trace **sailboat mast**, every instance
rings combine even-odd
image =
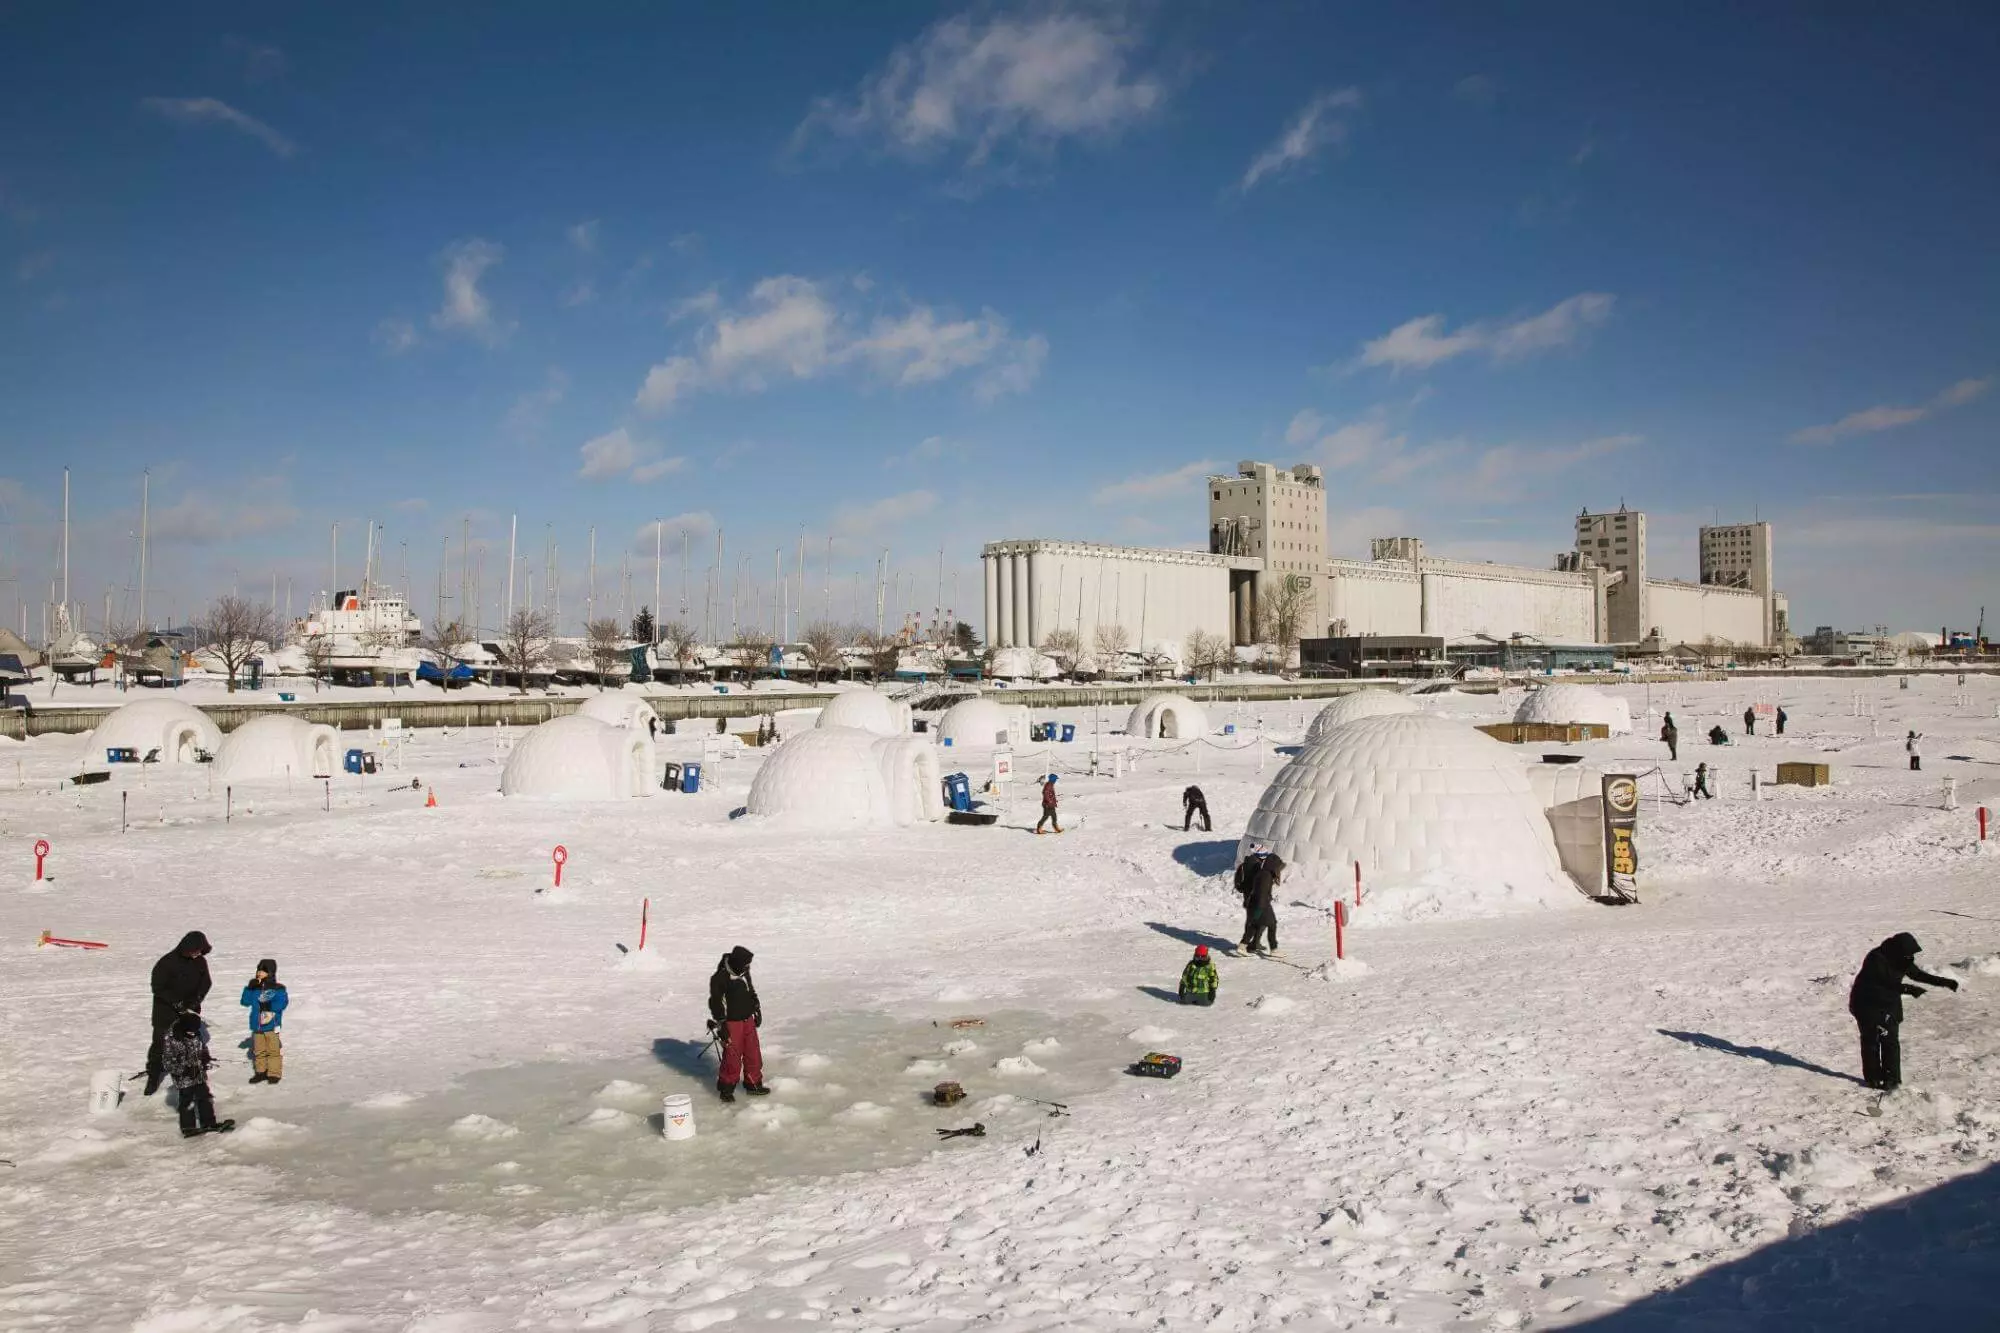
[[[511,618],[514,604],[514,587],[517,527],[518,515],[510,515],[510,532],[505,604],[502,616],[503,633]]]
[[[652,610],[653,628],[651,636],[652,641],[657,644],[659,636],[658,630],[662,609],[660,602],[663,541],[663,522],[656,517],[655,593]]]
[[[138,603],[138,628],[142,634],[148,629],[145,608],[147,585],[148,528],[149,518],[149,470],[142,473],[142,522],[140,538],[140,569]]]
[[[67,607],[70,599],[69,560],[70,536],[70,470],[65,466],[63,474],[63,529],[62,552],[62,604],[67,615]]]

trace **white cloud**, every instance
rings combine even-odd
[[[944,20],[891,53],[885,65],[865,79],[851,98],[820,98],[798,130],[795,145],[821,135],[875,142],[908,157],[923,159],[962,152],[966,168],[983,168],[1015,154],[1046,154],[1064,139],[1108,140],[1159,111],[1168,89],[1158,76],[1128,68],[1137,34],[1105,13],[1051,13],[1031,17],[1009,16],[979,20],[964,15]]]
[[[668,316],[670,323],[689,318],[712,316],[720,307],[720,297],[718,289],[713,287],[677,301],[669,309]]]
[[[1507,498],[1520,494],[1532,480],[1569,470],[1581,463],[1634,447],[1644,441],[1641,435],[1627,433],[1600,437],[1565,446],[1531,447],[1510,444],[1490,448],[1482,453],[1468,481],[1472,493],[1490,498]]]
[[[579,451],[581,466],[577,474],[583,480],[608,481],[624,478],[639,484],[651,482],[683,468],[687,464],[684,457],[660,457],[658,445],[635,438],[626,427],[620,427],[583,443]]]
[[[1015,339],[1004,319],[990,310],[966,319],[943,316],[929,306],[913,305],[896,314],[878,314],[864,325],[859,316],[841,311],[825,285],[783,274],[760,281],[751,291],[746,309],[726,312],[707,292],[676,309],[676,315],[710,313],[690,353],[674,355],[652,367],[634,401],[642,410],[658,412],[697,391],[761,392],[778,382],[810,380],[854,367],[877,381],[900,387],[930,383],[976,369],[975,395],[985,401],[1030,387],[1047,355],[1047,342],[1038,335]]]
[[[1104,486],[1093,493],[1092,500],[1097,504],[1147,503],[1174,497],[1184,497],[1195,492],[1208,476],[1215,474],[1220,464],[1214,460],[1204,458],[1167,472],[1137,477]]]
[[[569,374],[557,367],[549,367],[541,386],[518,396],[506,414],[504,425],[510,433],[521,436],[532,436],[545,426],[549,412],[564,400],[570,384]]]
[[[642,464],[632,469],[631,477],[634,482],[644,484],[681,470],[686,464],[686,457],[676,456],[656,460]]]
[[[938,497],[929,490],[915,490],[894,495],[866,504],[843,504],[836,509],[832,525],[834,532],[842,536],[856,537],[867,536],[898,525],[933,510]]]
[[[302,517],[291,500],[289,484],[281,477],[251,478],[239,485],[205,486],[185,492],[174,502],[152,505],[148,530],[152,540],[163,544],[208,545],[289,529]]]
[[[1992,384],[1992,377],[1962,379],[1941,391],[1925,404],[1914,406],[1880,405],[1852,413],[1834,422],[1805,428],[1792,433],[1790,440],[1795,443],[1813,444],[1828,443],[1848,435],[1875,433],[1914,423],[1937,413],[1970,403],[1985,393]]]
[[[1405,436],[1392,430],[1379,407],[1357,421],[1334,425],[1313,409],[1300,410],[1288,425],[1285,437],[1290,445],[1310,450],[1313,461],[1329,469],[1341,469],[1370,464],[1382,464],[1404,447]]]
[[[588,254],[594,253],[597,247],[601,225],[598,220],[593,219],[578,222],[566,228],[566,235],[571,245],[581,253]]]
[[[634,534],[631,545],[631,553],[651,557],[658,548],[665,554],[677,557],[684,534],[691,546],[695,540],[713,535],[716,527],[714,516],[709,511],[690,511],[641,525]],[[656,549],[656,527],[659,533],[658,544]]]
[[[486,271],[501,262],[505,249],[496,243],[477,238],[452,243],[442,254],[444,295],[443,305],[431,316],[432,327],[449,332],[462,332],[490,345],[502,341],[513,329],[497,320],[488,297],[480,289],[479,284]]]
[[[1349,88],[1317,94],[1297,114],[1278,138],[1253,159],[1238,185],[1240,191],[1246,193],[1264,179],[1287,171],[1309,160],[1323,148],[1344,142],[1348,132],[1346,122],[1331,113],[1360,107],[1363,99],[1359,89]]]
[[[391,355],[398,355],[415,346],[419,340],[415,326],[408,319],[386,318],[379,322],[372,333],[372,341]]]
[[[948,458],[963,458],[970,452],[970,446],[967,442],[940,435],[934,435],[925,438],[906,453],[888,456],[884,461],[884,467],[906,466],[939,461]]]
[[[1484,352],[1496,361],[1518,359],[1572,343],[1587,330],[1608,320],[1616,300],[1611,294],[1588,292],[1571,297],[1539,314],[1503,323],[1478,322],[1448,331],[1444,316],[1435,314],[1411,319],[1379,338],[1365,342],[1357,364],[1364,366],[1388,366],[1396,370],[1423,369],[1471,352]]]
[[[147,112],[181,124],[220,124],[256,139],[281,158],[288,158],[297,151],[294,142],[266,123],[214,98],[179,98],[149,97],[141,100],[140,105]]]

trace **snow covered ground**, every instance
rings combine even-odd
[[[1979,854],[1972,808],[2000,805],[2000,681],[1924,678],[1628,687],[1636,734],[1578,748],[1606,765],[1658,766],[1660,709],[1680,722],[1684,761],[1645,783],[1643,904],[1372,929],[1364,906],[1349,937],[1366,970],[1313,971],[1332,948],[1325,906],[1279,892],[1284,962],[1221,958],[1221,1003],[1185,1010],[1171,992],[1192,943],[1228,944],[1242,925],[1226,880],[1243,819],[1282,759],[1248,742],[1296,740],[1317,704],[1215,705],[1215,743],[1103,741],[1139,758],[1121,778],[1087,776],[1087,743],[1055,747],[1068,833],[1034,838],[1031,791],[994,827],[834,833],[736,818],[760,756],[724,758],[700,795],[576,805],[502,798],[490,732],[416,733],[392,772],[211,791],[209,769],[117,768],[109,785],[69,788],[82,737],[0,743],[0,1223],[0,1326],[10,1329],[331,1330],[1169,1328],[1869,1327],[1876,1311],[1946,1313],[1979,1327],[2000,1277],[2000,854]],[[141,1066],[151,962],[189,928],[210,935],[216,1102],[237,1133],[182,1143],[162,1096],[87,1115],[90,1074]],[[1964,989],[1909,1002],[1904,1091],[1869,1116],[1844,991],[1866,948],[1905,928]],[[718,1105],[700,1055],[706,976],[736,942],[756,950],[773,1098]],[[266,954],[291,988],[283,1084],[251,1088],[237,989]],[[1760,698],[1786,704],[1792,732],[1712,751],[1699,736]],[[1832,763],[1833,788],[1747,788],[1783,758]],[[1475,722],[1511,718],[1516,692],[1419,701]],[[694,1090],[697,1140],[658,1137],[660,1095]],[[1679,807],[1663,793],[1714,755],[1721,799]],[[1192,779],[1206,789],[1217,831],[1180,831],[1178,791]],[[1153,1048],[1186,1060],[1174,1082],[1126,1077],[1123,1065]],[[100,953],[33,946],[42,930],[110,944]],[[31,884],[35,838],[52,842],[51,883]],[[938,1110],[923,1095],[949,1077],[969,1100]],[[1901,736],[1925,733],[1924,773],[1908,773]],[[979,1120],[988,1135],[939,1143],[932,1130]],[[664,738],[662,759],[696,758],[693,739]],[[548,889],[554,844],[569,850],[561,891]],[[1944,775],[1957,776],[1960,810],[1940,809]]]

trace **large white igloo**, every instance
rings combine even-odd
[[[977,697],[956,703],[944,712],[937,726],[941,742],[955,749],[974,749],[1026,743],[1030,732],[1028,709],[1020,705],[1004,705],[988,698]]]
[[[1632,727],[1629,703],[1624,699],[1586,685],[1567,683],[1550,683],[1530,692],[1517,709],[1514,720],[1518,723],[1570,724],[1593,724],[1606,726],[1612,734],[1630,734]]]
[[[753,780],[746,804],[746,813],[828,828],[887,828],[940,820],[945,816],[936,750],[917,737],[883,737],[851,727],[822,727],[784,741],[764,763]]]
[[[339,769],[339,739],[336,729],[292,716],[272,714],[252,718],[225,736],[215,759],[215,777],[228,783],[275,778],[310,778],[330,776]]]
[[[1060,674],[1060,668],[1054,660],[1029,647],[1016,646],[998,649],[994,653],[988,674],[995,679],[1052,679]]]
[[[1239,846],[1239,858],[1260,847],[1277,852],[1301,883],[1351,893],[1355,862],[1361,864],[1364,882],[1363,921],[1481,916],[1532,908],[1573,906],[1587,901],[1565,873],[1544,804],[1531,783],[1519,751],[1460,723],[1420,713],[1355,720],[1305,746],[1260,796]]]
[[[506,796],[584,800],[612,800],[651,796],[657,778],[653,740],[643,728],[617,726],[592,717],[573,714],[552,719],[529,729],[511,749],[501,777],[501,793]]]
[[[642,730],[653,736],[661,725],[656,710],[641,696],[621,690],[616,692],[600,692],[585,699],[576,710],[575,715],[586,717],[620,728]]]
[[[1199,703],[1177,693],[1150,696],[1134,707],[1127,721],[1126,735],[1148,739],[1190,739],[1206,735],[1209,730],[1205,712]]]
[[[123,748],[134,750],[142,761],[156,750],[158,763],[195,763],[198,749],[214,754],[221,742],[221,733],[215,723],[199,710],[174,698],[138,699],[110,712],[94,731],[90,743],[94,758],[100,758],[105,750]]]
[[[1315,716],[1306,733],[1307,742],[1318,740],[1335,727],[1367,717],[1413,714],[1420,711],[1416,704],[1402,694],[1387,689],[1371,688],[1345,695],[1332,701]]]
[[[910,704],[873,690],[856,689],[838,692],[820,709],[816,724],[817,728],[848,727],[885,737],[910,735],[913,729]]]

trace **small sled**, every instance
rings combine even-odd
[[[954,810],[948,812],[946,818],[948,823],[969,826],[989,826],[995,824],[998,818],[998,814],[981,811],[960,811]]]
[[[1150,1051],[1129,1067],[1129,1072],[1136,1076],[1166,1079],[1176,1078],[1183,1064],[1179,1056]]]

